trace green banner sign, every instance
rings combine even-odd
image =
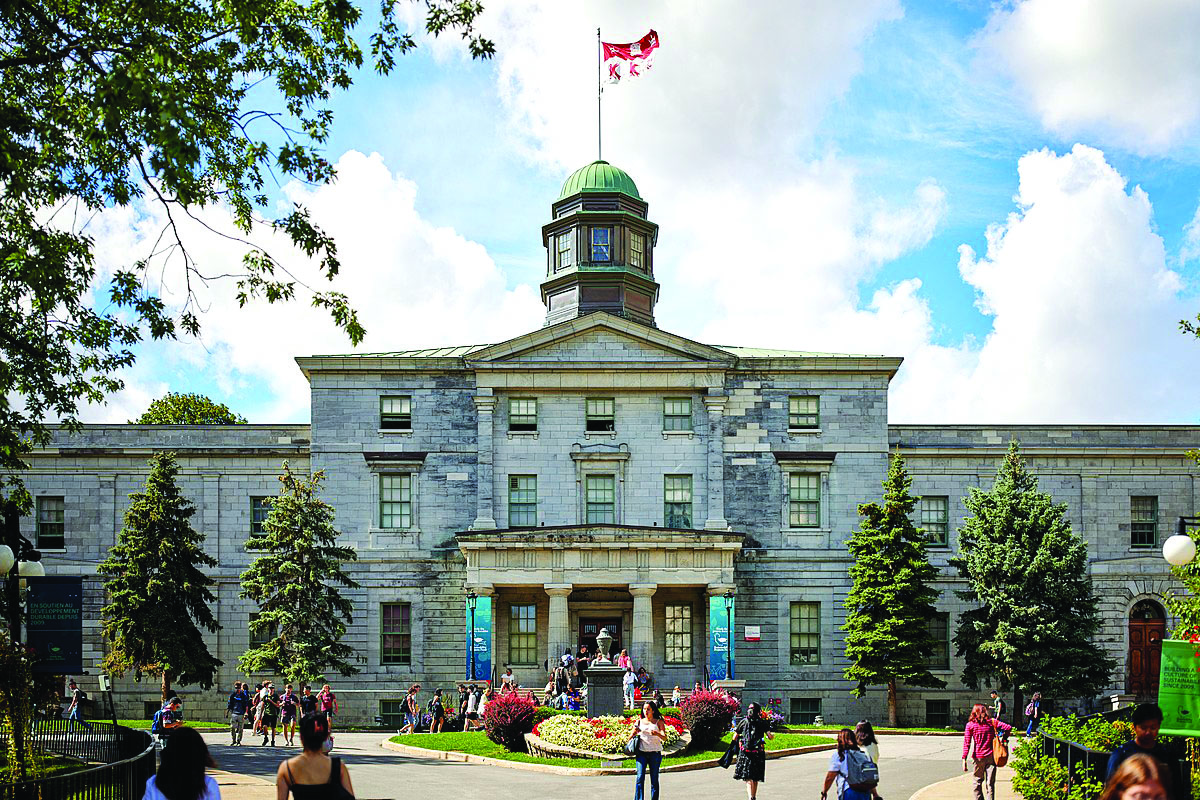
[[[1164,640],[1161,658],[1158,705],[1162,708],[1164,716],[1160,732],[1164,734],[1187,736],[1200,736],[1200,645],[1178,640]]]
[[[733,645],[734,611],[732,604],[727,609],[724,597],[718,595],[709,598],[709,675],[712,680],[734,679],[736,668]]]
[[[27,579],[27,611],[26,644],[37,653],[32,671],[57,675],[80,674],[83,670],[82,647],[82,578],[78,576],[46,576]]]

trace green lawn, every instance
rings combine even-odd
[[[459,752],[499,759],[528,763],[538,763],[577,768],[596,768],[601,766],[600,760],[584,759],[541,759],[522,753],[509,752],[489,739],[481,732],[461,733],[419,734],[391,737],[393,742],[434,750]],[[820,744],[827,744],[833,741],[830,737],[801,734],[777,734],[767,744],[767,750],[778,750]],[[668,757],[663,760],[663,766],[718,758],[725,752],[723,745],[720,749],[690,750],[681,755]],[[626,766],[633,766],[633,759],[626,759]],[[727,734],[722,742],[729,743],[731,734]]]
[[[193,720],[185,720],[185,726],[200,729],[227,729],[229,725],[228,721],[224,723]],[[132,729],[141,730],[149,730],[152,721],[147,719],[118,719],[118,724]]]

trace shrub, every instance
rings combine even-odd
[[[693,743],[697,745],[712,744],[730,730],[733,718],[740,707],[740,703],[735,697],[722,693],[710,691],[700,691],[692,694],[680,702],[681,717],[691,731]]]
[[[524,734],[532,732],[536,707],[532,701],[515,694],[498,695],[486,704],[484,714],[484,728],[489,739],[513,752],[525,752]]]
[[[659,709],[660,713],[665,717],[681,717],[681,710],[677,707],[664,706]],[[621,712],[624,717],[637,717],[641,715],[641,707],[634,709],[626,709]]]
[[[1091,800],[1097,796],[1103,787],[1099,782],[1087,775],[1081,764],[1077,766],[1070,791],[1066,793],[1067,769],[1052,756],[1043,755],[1041,748],[1036,741],[1029,741],[1016,748],[1011,762],[1014,772],[1012,784],[1014,790],[1026,800]]]
[[[568,716],[585,717],[587,712],[580,710],[564,710],[556,709],[550,706],[538,706],[534,713],[534,723],[535,725],[555,716]]]

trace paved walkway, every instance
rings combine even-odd
[[[452,786],[454,800],[494,800],[498,797],[562,797],[594,793],[607,798],[619,798],[632,792],[632,779],[626,776],[583,777],[548,775],[505,768],[402,756],[379,746],[384,734],[336,734],[336,753],[347,761],[358,800],[408,800],[413,797],[440,797]],[[881,794],[888,800],[971,800],[971,785],[961,780],[961,740],[956,737],[889,736],[880,738]],[[298,749],[260,747],[248,736],[243,747],[227,747],[227,734],[215,731],[204,735],[222,771],[215,773],[225,800],[271,800],[274,796],[274,776],[279,763]],[[828,753],[815,753],[768,761],[765,784],[758,790],[761,800],[782,800],[797,797],[818,797],[829,762]],[[663,799],[703,797],[707,800],[741,800],[746,797],[744,785],[733,780],[731,771],[710,769],[662,775]],[[1011,795],[1001,794],[999,783],[996,800],[1008,800]],[[419,747],[421,734],[407,739]]]

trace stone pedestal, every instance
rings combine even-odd
[[[624,708],[624,703],[622,681],[625,669],[611,665],[593,665],[586,670],[587,694],[587,713],[589,717],[610,716],[620,716]]]

